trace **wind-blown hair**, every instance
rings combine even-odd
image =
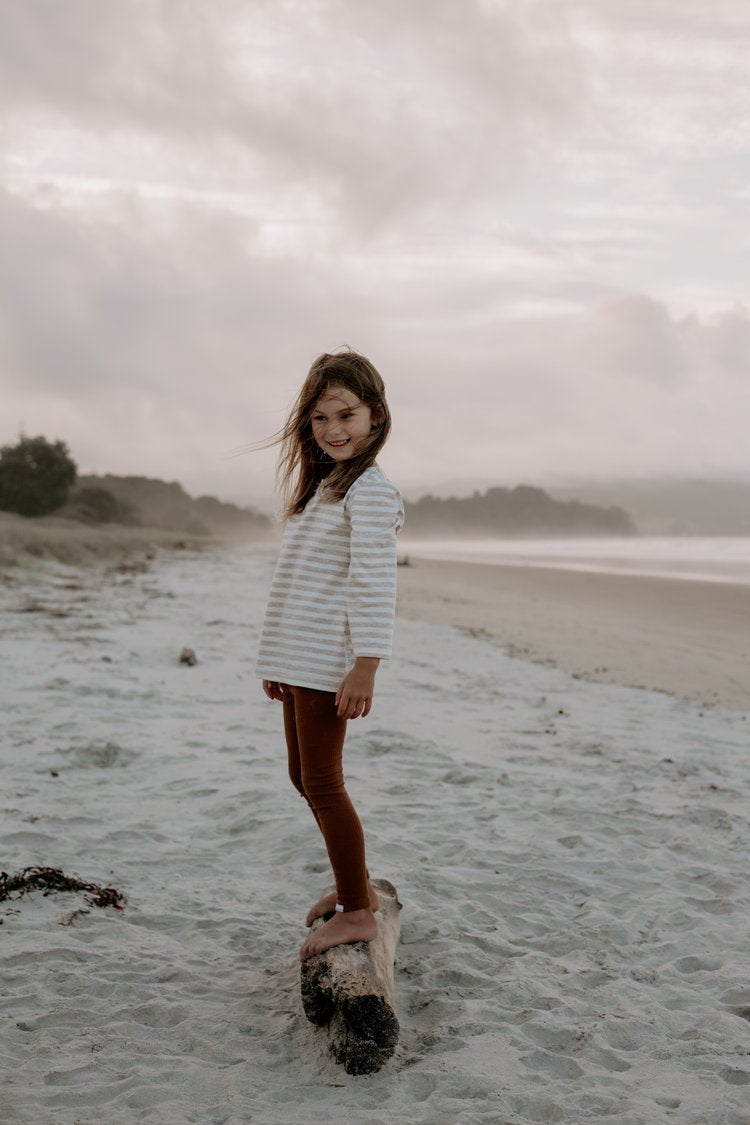
[[[287,422],[276,438],[281,446],[277,475],[285,517],[302,512],[322,481],[326,482],[321,497],[327,502],[340,501],[360,474],[374,463],[391,430],[391,416],[387,405],[383,380],[373,364],[362,355],[348,349],[334,354],[324,353],[315,360],[292,408]],[[372,429],[353,457],[337,463],[318,446],[313,436],[311,419],[317,403],[328,387],[345,387],[372,411]]]

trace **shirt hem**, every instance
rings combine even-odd
[[[343,673],[333,684],[331,681],[323,682],[299,673],[284,674],[276,671],[270,672],[259,670],[257,673],[261,679],[282,683],[291,686],[336,693],[340,687],[347,673]]]

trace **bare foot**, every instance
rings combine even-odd
[[[306,920],[306,926],[311,927],[316,918],[334,913],[337,900],[336,891],[324,896],[316,903],[312,906],[307,915]],[[376,892],[370,883],[369,887],[370,901],[370,907],[373,913],[377,912],[380,908],[380,903]]]
[[[313,956],[337,945],[359,941],[371,941],[376,937],[378,930],[377,922],[372,911],[367,909],[337,913],[321,926],[317,927],[300,948],[300,960],[304,961]]]

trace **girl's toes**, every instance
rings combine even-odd
[[[310,937],[305,941],[300,949],[300,960],[303,961],[307,960],[317,952],[314,940]]]

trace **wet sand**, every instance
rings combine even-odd
[[[411,555],[411,565],[399,568],[399,611],[404,617],[451,625],[499,643],[508,654],[539,663],[553,665],[583,679],[662,691],[685,699],[743,709],[750,709],[750,586],[667,578],[580,572],[549,568],[420,559]]]

